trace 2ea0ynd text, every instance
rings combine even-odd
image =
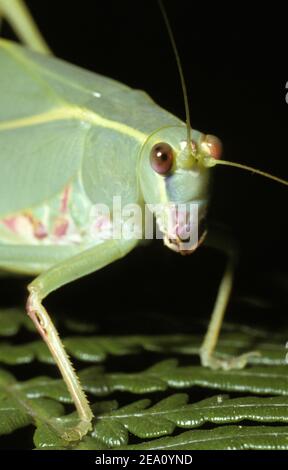
[[[165,465],[174,464],[186,465],[192,463],[192,455],[188,454],[150,454],[145,454],[133,455],[127,456],[108,456],[104,454],[96,457],[95,462],[96,465],[119,465],[125,469],[129,464],[137,464],[148,465],[159,464]]]

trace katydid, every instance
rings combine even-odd
[[[81,439],[92,427],[92,411],[55,328],[42,302],[49,293],[70,282],[96,271],[129,253],[139,243],[137,238],[114,237],[104,232],[114,220],[91,221],[89,214],[96,204],[104,204],[111,209],[114,197],[120,197],[122,204],[136,204],[142,208],[147,204],[168,206],[168,219],[161,219],[161,228],[166,246],[178,252],[192,253],[199,245],[207,243],[227,253],[228,261],[220,286],[209,326],[200,351],[201,365],[216,368],[243,368],[253,352],[227,361],[214,357],[214,351],[231,290],[237,254],[233,243],[207,237],[205,223],[209,200],[210,177],[216,164],[230,165],[253,171],[287,185],[286,181],[243,165],[221,160],[221,144],[217,138],[191,129],[184,80],[176,49],[165,11],[163,13],[177,58],[185,99],[186,123],[156,105],[148,95],[108,78],[81,69],[49,55],[49,49],[21,0],[0,0],[0,14],[9,21],[19,37],[28,47],[0,39],[0,100],[0,268],[5,271],[32,275],[36,277],[28,286],[27,312],[50,350],[68,388],[79,415],[79,424],[63,433],[67,440]],[[183,242],[182,231],[186,222],[171,235],[169,228],[169,203],[187,205],[192,202],[197,205],[199,212],[199,240],[188,250],[182,251]],[[156,220],[160,225],[160,213],[156,210]],[[92,236],[97,230],[99,237]]]

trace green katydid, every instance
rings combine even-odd
[[[199,242],[188,252],[192,252],[204,241],[227,253],[228,261],[219,289],[212,316],[200,353],[202,365],[214,368],[244,367],[251,352],[226,362],[216,358],[213,354],[232,286],[236,255],[234,244],[207,238],[204,226],[209,198],[209,185],[212,169],[217,164],[230,165],[253,171],[287,185],[286,181],[240,164],[220,160],[220,144],[218,138],[190,129],[189,107],[185,98],[187,124],[156,105],[145,93],[134,90],[113,80],[86,71],[49,56],[49,49],[33,21],[22,0],[0,0],[0,14],[9,21],[20,38],[29,48],[4,40],[0,40],[0,95],[1,99],[0,120],[0,269],[6,271],[37,276],[28,286],[27,312],[49,348],[68,388],[79,415],[79,422],[76,427],[66,431],[64,436],[69,440],[81,438],[90,430],[93,416],[91,409],[55,328],[42,303],[47,295],[67,283],[98,270],[129,253],[139,242],[134,238],[101,238],[96,241],[91,235],[89,213],[95,204],[102,203],[111,208],[114,196],[121,197],[122,204],[136,203],[142,208],[146,204],[186,203],[193,202],[199,206],[200,227]],[[161,224],[165,245],[180,253],[183,240],[178,232],[172,238],[167,225]],[[185,84],[175,45],[164,9],[164,16],[176,55],[185,97]],[[134,107],[141,111],[134,115]],[[155,216],[159,223],[159,212]]]

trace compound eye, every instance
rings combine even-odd
[[[213,135],[206,135],[205,139],[202,143],[202,145],[204,149],[211,157],[216,159],[220,159],[222,155],[222,149],[223,151],[221,140],[217,137]]]
[[[174,157],[172,147],[168,144],[163,142],[157,143],[159,144],[154,145],[151,151],[150,156],[150,162],[151,166],[158,174],[163,175],[168,174],[172,167],[173,163],[173,159]]]

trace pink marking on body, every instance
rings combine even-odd
[[[48,233],[43,223],[39,221],[35,226],[34,224],[34,234],[37,239],[42,239],[48,236]]]
[[[28,217],[24,214],[19,214],[14,216],[3,219],[2,222],[10,231],[17,235],[21,237],[27,238],[31,240],[34,238],[34,226],[29,217]]]
[[[3,223],[9,230],[18,235],[28,236],[30,237],[31,235],[38,239],[44,239],[48,234],[43,223],[33,218],[33,216],[29,214],[18,214],[20,215],[13,216],[2,220]]]
[[[67,186],[64,190],[61,200],[61,203],[60,210],[62,213],[66,213],[68,209],[68,205],[71,192],[71,187],[69,186]]]
[[[101,240],[110,239],[112,235],[112,226],[111,222],[110,217],[106,215],[101,215],[103,216],[98,216],[95,220],[91,225],[89,230],[92,238],[101,239]]]
[[[25,213],[24,215],[31,224],[33,228],[33,233],[35,237],[36,238],[41,240],[42,239],[48,236],[48,233],[43,223],[35,217],[31,213],[27,212],[29,213]]]
[[[107,216],[101,216],[96,220],[95,227],[99,231],[107,229],[110,227],[110,218]]]
[[[14,217],[7,218],[2,220],[3,224],[11,231],[15,233],[17,233],[17,222],[18,216],[14,216]]]
[[[55,225],[53,231],[53,235],[57,237],[58,238],[60,238],[66,235],[68,230],[69,225],[69,221],[68,220],[63,218],[60,218],[56,220]]]

